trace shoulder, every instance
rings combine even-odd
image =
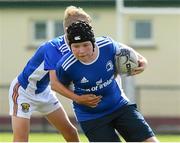
[[[116,44],[117,45],[115,41],[110,37],[106,36],[104,36],[96,38],[96,43],[97,47],[101,50],[106,50],[104,51],[109,52],[112,51],[113,53],[116,48]]]
[[[65,43],[64,39],[64,35],[57,37],[48,41],[47,43],[48,43],[54,46],[58,46],[56,47],[63,45]]]
[[[119,46],[118,42],[111,38],[112,37],[107,36],[104,36],[96,38],[96,44],[98,48],[99,48],[102,53],[104,52],[105,54],[109,53],[109,55],[115,55],[116,54],[116,50]]]
[[[62,66],[60,67],[65,71],[67,71],[75,62],[76,64],[77,59],[75,57],[70,50],[66,55],[64,55],[58,63],[58,67]]]
[[[103,36],[101,37],[97,37],[96,39],[96,43],[99,48],[107,45],[112,45],[113,43],[113,42],[112,38],[111,38],[107,36]]]
[[[68,45],[67,44],[65,40],[65,36],[63,35],[58,37],[57,37],[46,42],[45,44],[48,48],[53,49],[55,49],[60,52],[64,55],[68,52],[70,51],[68,50],[70,50]]]

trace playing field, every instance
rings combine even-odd
[[[31,133],[29,142],[63,142],[65,141],[62,136],[57,135],[59,134],[51,133]],[[162,142],[180,142],[180,135],[157,135],[158,139]],[[0,142],[7,142],[12,141],[12,134],[10,133],[0,133]],[[88,141],[86,137],[82,134],[81,133],[80,138],[82,142],[86,142]]]

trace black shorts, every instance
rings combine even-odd
[[[118,136],[117,132],[123,137],[125,141],[130,142],[141,142],[153,136],[154,136],[154,134],[152,130],[144,119],[142,115],[138,112],[135,104],[131,105],[124,105],[126,106],[120,108],[114,112],[110,114],[97,119],[79,122],[85,134],[90,142],[120,142],[119,136]]]

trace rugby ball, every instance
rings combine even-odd
[[[115,60],[116,72],[121,75],[123,75],[130,76],[133,69],[137,67],[138,67],[138,57],[136,53],[134,53],[136,52],[130,49],[124,49],[126,48],[122,49],[121,49],[119,54],[117,56],[116,54]]]

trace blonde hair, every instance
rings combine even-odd
[[[91,25],[92,18],[91,20],[91,18],[82,8],[73,6],[68,6],[65,11],[64,14],[64,19],[63,26],[64,24],[64,29],[66,32],[66,28],[73,23],[79,20],[85,21],[86,22],[90,24]]]

